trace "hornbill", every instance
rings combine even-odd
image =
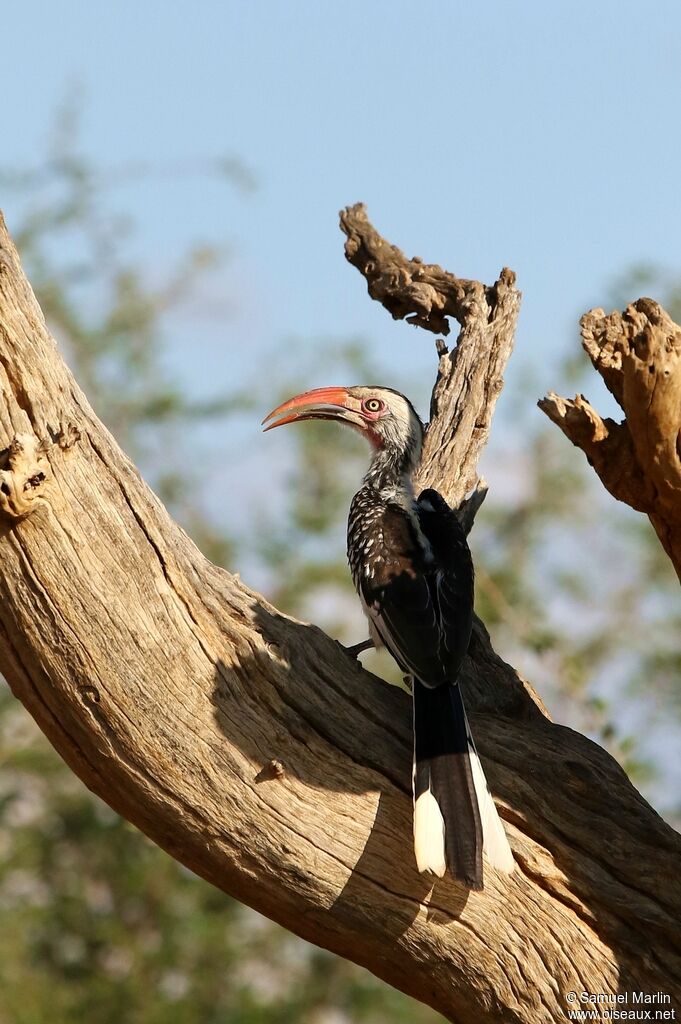
[[[356,647],[385,646],[403,671],[412,677],[414,740],[413,782],[415,855],[418,870],[442,877],[446,870],[471,889],[483,888],[483,850],[491,867],[508,873],[513,869],[513,856],[485,779],[466,715],[458,680],[471,635],[473,603],[473,567],[469,547],[457,516],[438,492],[427,488],[416,500],[411,479],[420,459],[425,427],[405,396],[386,387],[325,387],[303,393],[280,405],[265,418],[266,429],[305,419],[332,419],[349,425],[369,439],[374,455],[362,485],[351,502],[348,524],[348,557],[353,580],[369,624],[371,642]]]

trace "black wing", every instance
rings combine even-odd
[[[443,641],[450,660],[456,667],[457,675],[468,648],[472,626],[474,598],[474,572],[471,554],[464,531],[456,514],[436,490],[428,489],[421,493],[418,500],[419,520],[421,528],[431,545],[435,560],[441,570],[437,577],[437,592]]]
[[[402,506],[389,504],[382,513],[380,525],[381,542],[372,549],[371,556],[357,582],[365,607],[385,645],[406,673],[414,674],[428,687],[456,680],[468,646],[472,621],[473,577],[470,553],[458,520],[437,492],[427,491],[418,500],[418,528]]]

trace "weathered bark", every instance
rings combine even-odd
[[[478,460],[487,441],[495,404],[503,386],[503,371],[511,353],[520,303],[520,294],[515,288],[515,273],[504,267],[498,281],[490,288],[478,282],[460,279],[437,266],[425,264],[418,258],[407,259],[397,247],[387,243],[369,223],[363,204],[357,204],[341,212],[341,227],[347,237],[345,248],[346,257],[367,279],[369,294],[386,308],[393,317],[447,336],[450,330],[447,317],[455,317],[461,328],[454,350],[450,353],[442,340],[437,341],[439,364],[431,401],[430,423],[417,480],[419,486],[437,486],[451,504],[461,506],[467,492],[476,482]]]
[[[626,416],[622,423],[602,418],[581,394],[569,401],[552,393],[538,403],[540,407],[584,453],[606,488],[614,497],[647,514],[677,573],[681,579],[681,329],[655,301],[642,297],[621,313],[606,314],[600,308],[585,314],[580,323],[583,347]]]
[[[48,334],[5,228],[0,225],[0,447],[6,446],[0,483],[0,670],[60,753],[90,788],[193,871],[304,937],[350,958],[456,1021],[552,1022],[563,1018],[568,992],[658,991],[677,997],[681,987],[679,837],[648,807],[610,755],[585,738],[548,720],[530,687],[493,653],[483,625],[477,624],[464,676],[466,693],[486,769],[519,865],[510,879],[487,872],[485,892],[469,894],[448,879],[435,882],[417,874],[411,853],[410,712],[408,696],[369,675],[321,630],[285,617],[232,575],[211,565],[172,520],[91,410]],[[464,297],[451,312],[464,324],[457,349],[440,357],[439,387],[422,478],[459,501],[472,481],[512,337],[519,296],[507,271],[493,288],[463,282]],[[451,276],[426,267],[439,308],[449,315],[446,296]],[[344,215],[360,241],[372,230],[358,207]],[[386,247],[399,272],[408,266],[399,252]],[[408,287],[397,313],[411,312]],[[380,251],[369,261],[382,271]],[[425,317],[421,295],[416,315]],[[457,450],[456,472],[448,461]]]

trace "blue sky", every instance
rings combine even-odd
[[[22,0],[3,9],[3,102],[0,108],[1,163],[22,166],[41,161],[54,111],[75,84],[84,91],[81,149],[106,170],[145,165],[172,172],[124,179],[111,195],[112,208],[127,211],[138,224],[133,249],[161,275],[193,240],[206,239],[230,245],[232,260],[172,326],[170,362],[196,390],[218,391],[272,372],[268,357],[285,357],[289,339],[319,340],[317,364],[308,386],[343,382],[329,376],[335,338],[362,337],[385,369],[383,384],[414,382],[410,396],[425,414],[434,359],[433,338],[392,320],[366,296],[364,282],[343,260],[338,208],[362,199],[378,229],[407,251],[462,275],[492,282],[504,264],[515,269],[524,298],[516,352],[507,375],[511,385],[530,369],[537,384],[527,396],[527,416],[542,417],[533,404],[548,388],[565,389],[559,358],[578,349],[577,319],[590,306],[609,304],[612,282],[634,263],[651,262],[681,274],[678,128],[681,109],[681,4],[671,0],[645,4],[625,0],[469,3],[440,0],[239,2],[160,0],[109,3]],[[285,458],[285,441],[265,442],[250,421],[231,435],[210,440],[217,453],[232,444],[245,510],[272,499],[272,458]],[[221,178],[197,171],[213,158],[234,156],[245,163],[258,185],[246,195]],[[511,386],[505,394],[490,446],[492,464],[515,412]],[[213,487],[220,508],[235,488],[231,469]],[[492,496],[518,462],[498,459]],[[13,195],[0,196],[10,228],[20,219]],[[587,393],[605,405],[594,374]]]
[[[191,239],[208,237],[230,243],[236,256],[220,283],[232,315],[208,326],[197,317],[191,344],[204,347],[205,359],[186,372],[209,386],[224,374],[252,370],[262,349],[291,337],[363,335],[388,361],[410,371],[431,358],[430,340],[389,318],[366,298],[363,282],[344,262],[336,211],[361,198],[378,228],[408,251],[469,277],[491,281],[503,264],[515,268],[525,297],[515,366],[533,364],[541,390],[557,385],[556,358],[576,339],[576,318],[589,306],[607,302],[610,283],[624,268],[643,259],[679,268],[678,129],[681,94],[681,7],[674,2],[527,3],[383,2],[119,2],[107,5],[62,0],[57,4],[27,0],[3,11],[5,101],[0,112],[3,162],[22,164],[42,153],[52,112],[74,82],[85,90],[82,147],[105,167],[142,163],[182,168],[208,157],[235,154],[254,172],[259,188],[245,197],[218,180],[189,174],[121,185],[114,200],[139,220],[139,251],[161,268]],[[11,197],[2,204],[12,225]],[[426,389],[414,398],[424,408]]]

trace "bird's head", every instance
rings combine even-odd
[[[263,420],[266,430],[292,422],[310,419],[330,419],[349,425],[366,437],[378,453],[403,462],[403,471],[410,472],[418,463],[423,442],[424,428],[412,405],[404,395],[389,388],[368,386],[320,388],[298,395],[281,404]]]

